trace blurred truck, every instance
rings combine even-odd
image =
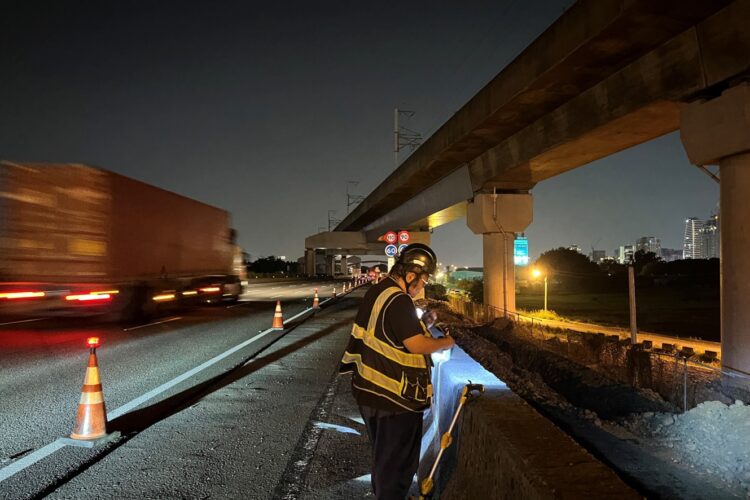
[[[201,302],[236,300],[241,292],[236,272],[234,232],[229,226],[229,215],[226,211],[103,169],[79,164],[44,164],[1,161],[0,166],[0,315],[76,315],[107,314],[116,319],[137,319]]]

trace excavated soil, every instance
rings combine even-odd
[[[748,498],[750,494],[750,407],[720,391],[715,373],[706,369],[687,369],[689,384],[689,411],[682,412],[684,368],[671,361],[663,362],[653,355],[644,361],[644,355],[614,342],[603,342],[600,337],[572,347],[571,337],[567,337],[567,346],[554,331],[535,340],[523,327],[501,318],[489,324],[477,325],[453,313],[444,304],[432,303],[443,323],[464,350],[590,452],[609,465],[627,482],[648,498]]]

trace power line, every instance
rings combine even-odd
[[[416,149],[421,144],[423,139],[420,133],[400,124],[400,117],[405,117],[410,118],[414,116],[415,112],[410,110],[403,110],[396,108],[394,110],[394,168],[399,166],[398,155],[401,150],[407,147],[412,151]]]

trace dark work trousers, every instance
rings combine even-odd
[[[373,455],[371,476],[373,491],[377,500],[405,500],[418,467],[420,448],[422,436],[422,413],[407,412],[403,413],[393,413],[374,409],[367,407],[360,407],[360,411],[363,417],[372,446]]]

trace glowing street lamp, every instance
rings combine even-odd
[[[547,273],[538,268],[532,268],[532,275],[534,278],[538,278],[543,275],[544,283],[544,310],[546,313],[547,309],[548,286],[547,284]]]

